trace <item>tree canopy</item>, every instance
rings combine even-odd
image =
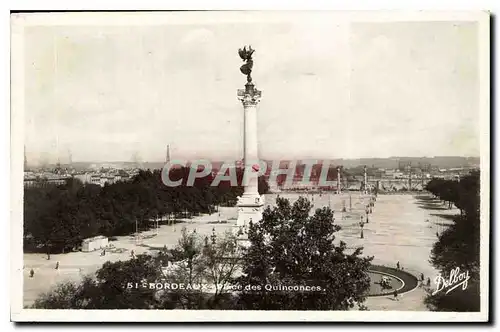
[[[462,271],[469,271],[471,278],[465,291],[455,290],[445,295],[441,293],[427,297],[426,302],[432,310],[445,311],[480,311],[479,276],[480,264],[480,171],[474,171],[469,174],[461,177],[459,181],[438,179],[431,179],[426,188],[439,199],[450,202],[460,209],[461,213],[453,217],[453,223],[444,231],[440,235],[431,252],[430,262],[445,276],[449,276],[451,270],[457,267]]]
[[[127,235],[136,232],[136,220],[139,231],[154,227],[157,221],[170,214],[179,217],[188,217],[202,213],[211,213],[215,211],[215,206],[234,206],[237,202],[237,197],[244,193],[240,178],[239,186],[231,186],[229,181],[223,181],[217,186],[211,186],[214,177],[210,175],[196,179],[193,186],[186,186],[190,168],[175,168],[170,170],[171,180],[182,179],[182,184],[177,187],[170,187],[162,183],[161,170],[141,170],[131,181],[119,182],[102,187],[91,184],[82,184],[79,180],[71,179],[64,185],[56,186],[49,185],[24,188],[24,238],[25,250],[34,250],[38,248],[46,248],[48,252],[64,252],[78,246],[82,239],[99,235],[112,236]],[[266,181],[262,176],[259,180],[259,191],[264,194],[269,189]]]
[[[328,207],[316,210],[314,214],[310,215],[312,205],[307,199],[301,198],[292,205],[288,200],[278,197],[275,208],[267,208],[264,212],[262,222],[251,225],[249,231],[250,246],[242,260],[242,276],[236,281],[246,287],[239,296],[238,303],[242,308],[256,310],[346,310],[364,301],[370,282],[367,273],[372,257],[361,257],[361,247],[348,254],[346,245],[342,240],[338,246],[334,244],[335,234],[341,227],[334,224],[333,213]],[[291,290],[282,290],[281,286],[296,287]],[[317,289],[309,292],[306,286]]]

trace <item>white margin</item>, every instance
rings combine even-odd
[[[150,321],[178,322],[191,321],[356,321],[418,322],[423,321],[450,321],[457,322],[486,321],[488,316],[489,286],[488,282],[490,237],[489,217],[490,149],[490,101],[489,32],[490,18],[487,12],[467,12],[330,12],[332,19],[345,19],[350,15],[355,15],[356,21],[391,21],[458,20],[479,22],[480,78],[481,166],[481,295],[481,313],[411,312],[385,311],[312,312],[296,311],[230,311],[184,310],[161,311],[157,310],[111,310],[42,310],[22,309],[22,240],[22,204],[22,171],[24,127],[23,111],[24,107],[23,94],[24,81],[23,68],[23,27],[27,25],[46,24],[68,25],[81,24],[131,25],[142,24],[147,20],[148,25],[165,23],[165,16],[123,15],[112,13],[97,14],[93,12],[92,17],[79,14],[75,16],[57,14],[58,18],[54,20],[53,16],[45,15],[17,15],[12,24],[11,45],[11,175],[10,179],[11,199],[11,248],[11,319],[15,321],[83,321],[87,322],[104,321],[127,322]],[[187,13],[185,17],[174,17],[172,24],[187,24],[194,21],[207,23],[234,20],[252,22],[256,19],[256,12],[232,12],[216,13],[210,12],[210,18],[205,18],[199,13]],[[289,13],[259,12],[259,19],[273,20],[282,15],[292,15]],[[169,18],[180,15],[173,13]],[[328,7],[324,1],[321,6]],[[471,8],[466,5],[461,8]]]

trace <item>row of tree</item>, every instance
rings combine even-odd
[[[426,302],[431,309],[441,311],[480,311],[480,305],[480,272],[480,171],[475,171],[456,180],[432,179],[428,184],[426,189],[438,199],[447,202],[449,209],[454,205],[460,210],[460,214],[453,216],[453,223],[443,232],[439,236],[431,252],[431,262],[441,273],[443,277],[448,278],[452,270],[459,268],[462,273],[468,271],[470,278],[466,289],[457,289],[447,294],[440,292],[433,296],[428,295]]]
[[[278,198],[276,207],[265,209],[262,222],[249,225],[249,237],[250,245],[248,249],[240,247],[234,234],[227,233],[223,236],[200,237],[196,232],[188,233],[184,230],[177,246],[171,250],[165,250],[156,255],[142,255],[128,261],[108,262],[92,276],[87,277],[80,283],[64,283],[39,298],[33,308],[58,309],[232,309],[255,310],[347,310],[357,306],[361,309],[367,309],[362,305],[371,284],[367,273],[372,257],[362,257],[361,249],[349,251],[345,243],[334,245],[335,233],[341,228],[334,224],[333,213],[328,207],[316,210],[314,215],[308,214],[313,205],[303,197],[292,205],[287,199]],[[184,286],[165,290],[163,284]]]
[[[85,184],[74,178],[59,186],[44,186],[24,188],[24,228],[25,250],[40,248],[49,252],[63,252],[78,247],[83,239],[98,235],[113,236],[131,234],[138,230],[145,230],[155,226],[157,221],[167,223],[165,216],[180,217],[189,217],[203,213],[212,213],[217,206],[234,206],[237,202],[237,197],[243,193],[242,181],[243,172],[238,170],[238,186],[231,186],[229,181],[222,182],[217,186],[211,186],[214,177],[210,175],[196,179],[193,186],[187,186],[187,181],[190,168],[177,168],[170,171],[171,180],[183,179],[181,185],[174,187],[163,184],[160,170],[142,170],[130,181],[114,183],[103,187],[91,184]],[[259,182],[259,191],[264,194],[268,189],[267,181],[260,177]]]

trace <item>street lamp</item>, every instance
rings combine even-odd
[[[362,239],[364,238],[363,229],[364,225],[363,218],[361,215],[361,220],[359,224],[361,229],[361,233],[360,238]]]
[[[48,240],[46,244],[47,254],[47,260],[51,260],[50,259],[51,250],[52,244],[50,240],[49,241]]]

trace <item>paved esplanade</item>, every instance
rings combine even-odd
[[[351,193],[352,211],[349,213],[349,193],[343,193],[339,195],[333,193],[311,194],[281,193],[280,197],[290,199],[293,203],[300,196],[306,197],[313,202],[315,208],[330,205],[334,211],[335,223],[343,227],[336,235],[335,242],[345,241],[349,248],[364,247],[363,254],[367,256],[374,256],[373,264],[395,267],[398,261],[403,269],[417,277],[423,272],[426,281],[429,276],[432,282],[437,273],[429,262],[429,257],[433,244],[437,241],[436,233],[444,228],[437,223],[449,223],[442,215],[456,214],[458,210],[426,210],[420,206],[416,195],[404,194],[378,195],[373,211],[369,216],[369,222],[363,225],[363,238],[361,238],[360,217],[366,217],[365,208],[369,201],[369,195],[364,195],[358,192]],[[368,298],[366,303],[370,310],[427,310],[423,303],[424,289],[418,288],[401,296],[400,301],[393,301],[390,297]],[[266,204],[274,204],[277,195],[266,195]],[[347,211],[344,215],[341,211],[344,205]]]

